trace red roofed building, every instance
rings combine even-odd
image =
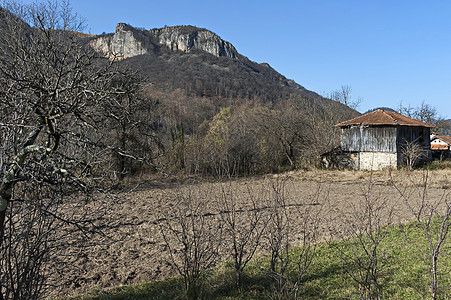
[[[434,157],[438,157],[441,159],[451,157],[451,136],[445,136],[437,135],[434,133],[430,136],[431,142],[431,148]]]
[[[433,134],[431,136],[431,149],[434,150],[451,150],[451,136],[444,136]]]
[[[397,167],[402,164],[405,159],[403,155],[407,146],[416,143],[423,149],[426,157],[430,158],[430,130],[436,126],[414,119],[410,118],[393,111],[386,111],[378,109],[374,111],[340,123],[334,126],[341,127],[341,146],[342,150],[349,152],[354,163],[354,169],[371,170],[375,170],[387,167]]]

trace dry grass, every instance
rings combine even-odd
[[[323,170],[313,169],[315,170],[303,171],[293,171],[277,175],[273,175],[273,177],[290,178],[294,180],[301,180],[330,183],[335,183],[357,185],[363,183],[367,183],[370,176],[371,176],[374,183],[381,185],[389,185],[391,177],[397,183],[407,183],[409,178],[419,179],[423,176],[425,171],[421,170],[410,171],[406,170],[393,170],[387,169],[375,171],[360,171],[346,170],[342,171],[336,170]],[[430,174],[429,179],[430,187],[437,188],[448,188],[451,182],[451,169],[441,169],[439,170],[429,171]]]

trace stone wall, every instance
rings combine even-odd
[[[352,155],[351,156],[354,161],[354,165],[356,166],[356,169],[365,170],[378,170],[389,167],[393,168],[397,168],[397,153],[385,152],[359,152]]]

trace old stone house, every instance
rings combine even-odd
[[[348,152],[353,163],[353,168],[363,170],[375,170],[390,167],[396,168],[402,164],[405,158],[406,148],[416,143],[422,151],[422,157],[426,158],[430,157],[430,130],[436,126],[399,114],[397,112],[378,109],[374,111],[340,123],[334,126],[341,128],[341,146],[342,150]]]

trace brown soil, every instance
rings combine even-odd
[[[61,257],[65,263],[65,267],[55,280],[56,288],[51,289],[53,294],[67,294],[82,293],[95,289],[160,279],[176,274],[175,270],[171,267],[160,232],[159,225],[164,211],[169,211],[177,196],[193,189],[205,191],[206,201],[221,196],[224,186],[228,187],[230,183],[202,183],[193,184],[152,186],[137,185],[130,192],[121,192],[110,198],[101,197],[89,206],[106,208],[107,213],[99,224],[103,234],[94,235],[89,241],[88,245],[73,247],[69,245]],[[277,175],[269,175],[265,177],[235,180],[232,185],[237,194],[246,195],[263,195],[264,190],[283,179],[287,204],[291,207],[311,206],[321,214],[322,239],[328,238],[332,228],[339,228],[345,219],[351,216],[368,193],[368,185],[372,183],[371,197],[388,201],[396,211],[394,221],[405,221],[413,218],[405,206],[399,192],[392,186],[392,180],[405,195],[422,190],[422,183],[425,173],[421,171],[410,172],[400,171],[379,171],[374,173],[359,171],[295,171]],[[450,200],[451,182],[451,170],[429,171],[428,180],[428,199],[435,201]],[[211,204],[207,213],[214,215],[220,213],[220,207]],[[248,205],[243,202],[243,210]],[[412,200],[417,194],[412,193]],[[262,201],[262,208],[267,207]]]

